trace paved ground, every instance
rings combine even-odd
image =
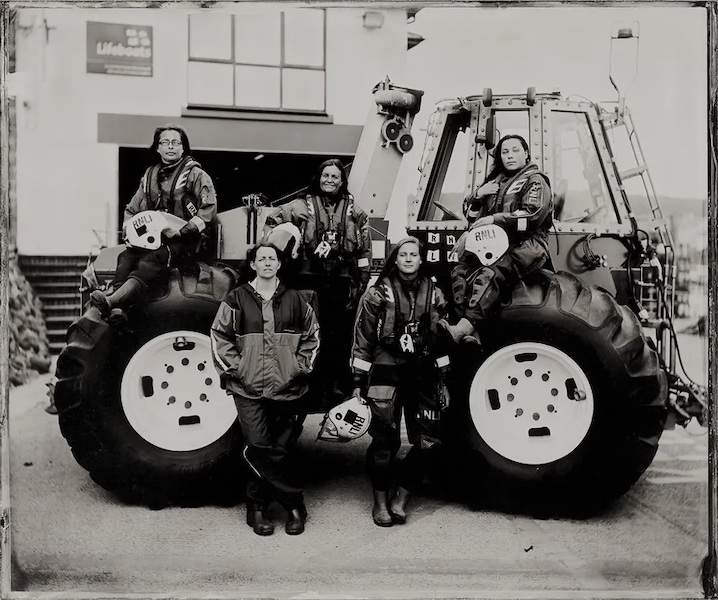
[[[76,463],[58,429],[56,418],[44,413],[46,376],[11,392],[11,475],[13,571],[13,590],[65,592],[206,594],[285,598],[471,598],[702,597],[698,571],[707,548],[707,435],[698,427],[665,431],[657,458],[643,477],[607,514],[585,521],[528,518],[472,509],[433,498],[417,498],[411,505],[410,521],[404,527],[378,528],[371,522],[369,490],[363,464],[367,438],[342,446],[313,441],[320,417],[310,416],[300,446],[308,464],[314,465],[307,483],[307,499],[311,516],[304,536],[287,537],[281,528],[270,538],[255,537],[244,522],[243,506],[155,510],[124,505],[93,483]],[[705,345],[696,336],[683,336],[686,362],[695,377],[704,379]]]

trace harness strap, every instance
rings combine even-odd
[[[192,157],[186,156],[181,161],[175,171],[170,187],[167,204],[165,207],[161,206],[163,197],[162,192],[162,187],[159,181],[159,176],[160,165],[156,164],[148,168],[145,173],[145,194],[149,201],[150,206],[155,210],[164,210],[169,211],[176,207],[169,203],[174,203],[174,196],[178,182],[182,176],[185,182],[189,173],[194,167],[200,165]],[[197,209],[193,202],[194,212],[186,206],[192,201],[186,191],[180,200],[182,210],[184,214],[190,213],[190,217],[195,216]],[[151,182],[157,180],[157,188],[158,194],[157,198],[153,201],[152,196],[152,187]]]

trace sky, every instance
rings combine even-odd
[[[538,93],[561,89],[563,96],[580,95],[595,101],[616,99],[617,95],[609,80],[611,33],[615,25],[639,21],[639,45],[637,74],[627,93],[626,103],[630,108],[658,196],[703,199],[707,198],[707,91],[706,87],[707,53],[706,12],[701,8],[684,8],[664,5],[643,8],[587,7],[431,7],[420,10],[408,30],[421,34],[426,40],[408,52],[406,80],[396,84],[425,90],[421,113],[414,123],[415,151],[405,157],[397,183],[410,193],[418,180],[417,166],[420,157],[426,123],[434,103],[440,99],[481,93],[484,87],[491,87],[495,93],[522,93],[531,85]]]

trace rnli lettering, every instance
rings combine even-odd
[[[362,428],[366,420],[366,419],[358,414],[351,410],[347,410],[344,416],[344,421],[350,425],[350,432],[357,434]],[[341,414],[338,414],[337,417],[341,419]]]
[[[440,234],[438,233],[429,233],[428,236],[428,243],[435,244],[441,243],[440,242]]]
[[[152,220],[151,215],[147,214],[140,214],[133,219],[132,223],[136,230],[138,230],[142,228],[146,228],[146,224],[147,226]]]
[[[473,231],[475,241],[482,241],[496,238],[496,231],[492,228],[484,228],[480,227]]]
[[[541,187],[540,183],[536,182],[533,182],[530,188],[528,196],[529,200],[535,200],[538,198]]]
[[[416,418],[420,420],[431,421],[439,421],[441,416],[440,411],[431,409],[422,409],[416,413]]]

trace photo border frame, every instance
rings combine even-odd
[[[718,328],[714,306],[718,295],[717,263],[718,255],[718,0],[563,0],[461,0],[447,3],[430,0],[415,2],[368,1],[362,2],[336,1],[332,2],[291,2],[296,6],[318,5],[330,7],[349,6],[368,6],[386,8],[410,5],[414,7],[443,7],[447,6],[504,8],[585,6],[592,7],[682,7],[706,10],[707,38],[707,60],[708,192],[707,207],[708,229],[708,412],[708,535],[707,554],[701,566],[701,582],[705,598],[718,598],[718,413],[715,402],[715,391],[718,387]],[[98,592],[13,592],[11,588],[12,553],[11,527],[9,427],[9,345],[8,315],[10,238],[7,234],[9,230],[9,96],[7,82],[9,67],[8,40],[10,8],[57,8],[72,9],[73,3],[85,8],[114,8],[133,9],[166,7],[171,10],[172,4],[205,8],[216,3],[207,1],[185,2],[107,2],[99,1],[67,2],[19,1],[0,0],[0,598],[9,600],[82,598],[133,599],[187,598],[194,599],[247,597],[240,592],[230,593],[188,592],[184,593],[129,593],[117,594]],[[514,593],[515,598],[543,597],[588,598],[615,598],[619,596],[590,592],[571,592],[571,596],[549,591]],[[652,597],[626,590],[626,597],[637,598]],[[277,596],[269,589],[267,598]],[[222,5],[235,3],[222,1]]]

